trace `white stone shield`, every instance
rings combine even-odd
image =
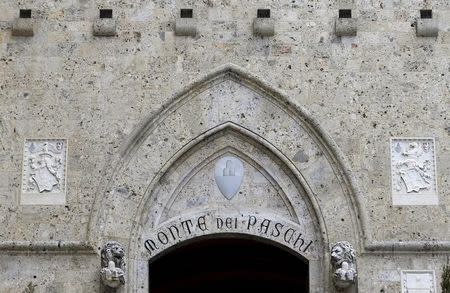
[[[238,192],[242,182],[244,173],[244,169],[243,164],[241,160],[235,157],[231,156],[226,156],[217,161],[215,168],[215,180],[218,187],[222,194],[230,201],[236,194]]]

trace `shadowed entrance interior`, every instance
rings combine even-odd
[[[150,262],[150,293],[199,292],[281,292],[285,293],[294,292],[298,293],[309,292],[309,273],[307,260],[302,259],[288,251],[269,243],[253,239],[231,238],[214,238],[197,240],[180,246],[161,257]]]

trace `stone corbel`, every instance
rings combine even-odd
[[[12,35],[15,36],[30,37],[34,35],[34,19],[32,18],[31,11],[31,10],[26,9],[28,10],[20,10],[20,16],[14,22],[12,26]]]
[[[108,241],[103,247],[101,251],[101,269],[100,274],[102,283],[106,286],[110,288],[117,288],[125,284],[125,261],[124,250],[121,244],[115,241]]]
[[[275,32],[274,25],[274,20],[269,18],[255,18],[253,24],[253,31],[254,35],[257,35],[263,37],[267,37],[274,36]]]
[[[100,36],[107,37],[116,36],[117,33],[116,28],[116,21],[112,16],[112,10],[108,9],[104,9],[100,10],[100,16],[94,21],[93,28],[93,32],[94,36]]]
[[[356,36],[357,34],[357,19],[353,18],[337,18],[335,24],[335,34],[340,37],[345,36]]]
[[[336,19],[335,24],[335,32],[336,36],[342,37],[343,36],[356,36],[357,34],[357,18],[353,18],[352,16],[353,12],[352,9],[339,9],[339,15]],[[343,7],[349,7],[344,5]]]
[[[416,27],[416,35],[419,37],[437,37],[439,32],[438,23],[437,19],[429,18],[430,19],[423,18],[417,20]]]
[[[333,283],[335,287],[339,290],[346,290],[351,288],[355,286],[357,281],[356,255],[355,251],[350,243],[346,241],[342,241],[337,243],[332,247],[331,252],[331,261],[333,269]]]
[[[175,24],[175,35],[178,36],[188,36],[195,37],[197,34],[197,22],[193,14],[193,9],[181,9],[180,13],[180,17],[176,19]]]
[[[266,37],[270,37],[275,35],[275,23],[274,19],[271,18],[271,13],[270,9],[258,9],[257,13],[257,17],[254,19],[253,24],[253,34],[257,36]]]

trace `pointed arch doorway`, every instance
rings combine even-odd
[[[309,269],[308,260],[270,241],[256,237],[245,237],[234,235],[219,235],[221,236],[195,238],[170,249],[160,257],[150,260],[149,265],[149,288],[151,293],[208,292],[224,293],[235,292],[266,292],[305,293],[310,292],[309,285]]]
[[[164,105],[157,114],[149,116],[130,138],[112,166],[105,189],[97,197],[92,213],[89,234],[93,241],[103,242],[109,239],[119,239],[125,242],[127,259],[127,282],[122,292],[137,293],[148,293],[151,275],[149,263],[186,241],[212,234],[233,232],[265,238],[284,246],[308,260],[310,292],[332,292],[329,248],[332,244],[344,239],[358,247],[362,247],[367,216],[360,208],[360,193],[355,191],[354,176],[337,146],[320,127],[320,123],[285,96],[269,85],[234,65],[226,65],[188,86]],[[238,193],[230,199],[215,182],[215,167],[217,162],[228,155],[241,160],[245,171]]]

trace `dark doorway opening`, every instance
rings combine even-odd
[[[231,238],[214,238],[197,240],[184,244],[156,259],[151,261],[149,271],[150,293],[213,292],[217,293],[260,292],[309,293],[309,268],[307,260],[303,259],[287,250],[280,248],[274,244],[253,239]]]

